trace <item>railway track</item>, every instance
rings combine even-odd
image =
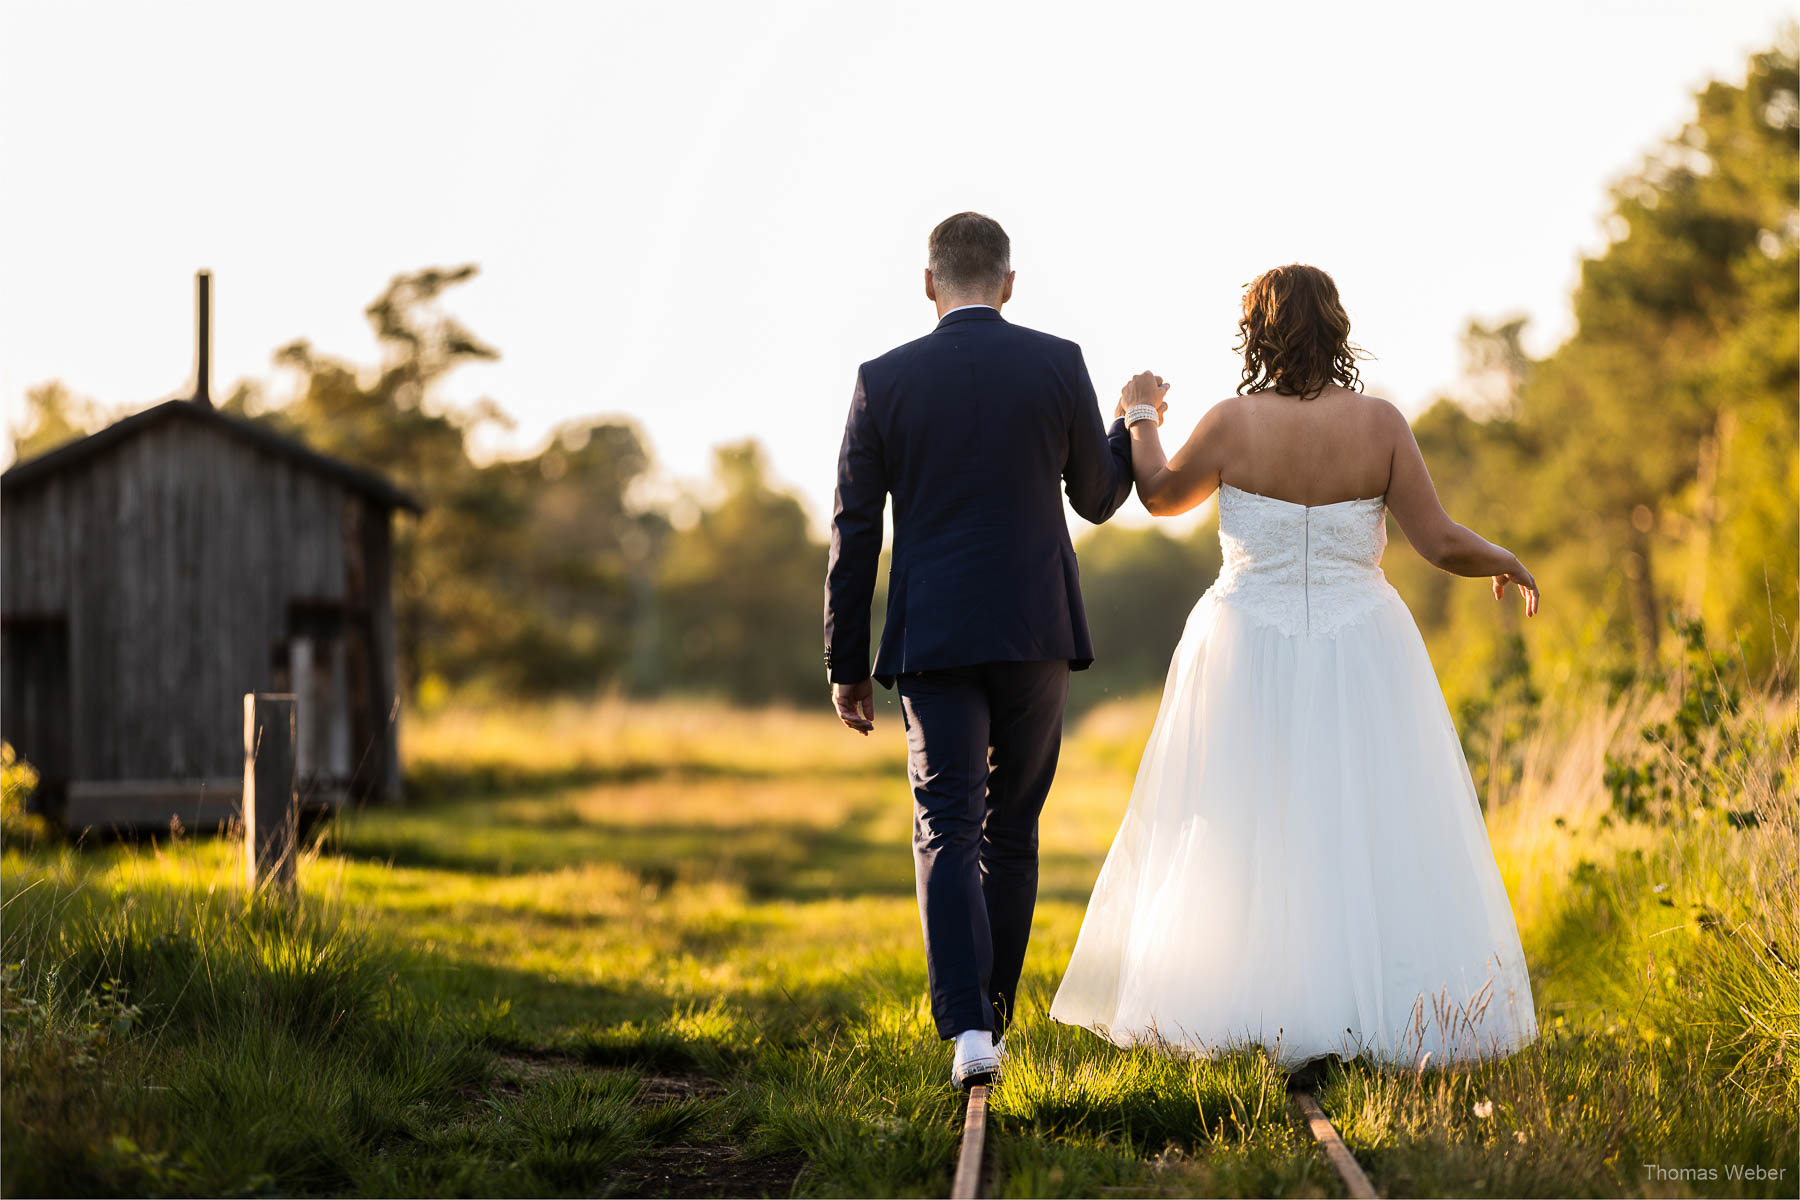
[[[960,1151],[951,1194],[953,1200],[974,1200],[980,1193],[987,1138],[986,1131],[989,1085],[983,1084],[972,1087],[969,1092]]]
[[[1309,1132],[1321,1147],[1328,1161],[1337,1172],[1352,1200],[1373,1200],[1377,1193],[1367,1175],[1349,1152],[1337,1130],[1309,1090],[1295,1090],[1290,1095]]]
[[[1319,1145],[1328,1162],[1337,1172],[1351,1200],[1374,1200],[1378,1193],[1311,1092],[1297,1089],[1290,1093],[1290,1098],[1309,1133]],[[988,1146],[987,1127],[989,1085],[977,1085],[969,1091],[959,1155],[951,1192],[951,1200],[974,1200],[981,1195],[984,1163]]]

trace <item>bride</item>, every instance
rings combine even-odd
[[[1379,567],[1390,511],[1416,551],[1454,575],[1490,577],[1496,599],[1514,584],[1535,615],[1538,587],[1517,558],[1446,516],[1406,420],[1390,402],[1362,394],[1347,317],[1330,276],[1308,265],[1272,269],[1249,286],[1239,326],[1244,365],[1239,394],[1212,407],[1173,458],[1164,459],[1157,402],[1168,385],[1148,372],[1130,380],[1118,405],[1130,426],[1137,495],[1152,515],[1178,515],[1218,492],[1223,569],[1193,610],[1176,651],[1125,816],[1100,874],[1051,1016],[1125,1046],[1147,1042],[1202,1055],[1257,1042],[1287,1068],[1333,1053],[1410,1066],[1506,1054],[1533,1040],[1538,1030],[1521,946],[1458,739],[1415,622]]]

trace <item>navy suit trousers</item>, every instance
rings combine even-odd
[[[988,663],[898,675],[896,682],[908,741],[910,782],[915,796],[914,849],[917,891],[925,942],[932,1013],[940,1038],[949,1039],[964,1031],[986,1029],[1002,1033],[1013,1016],[1036,901],[1038,878],[1038,819],[1056,770],[1069,682],[1068,660]]]

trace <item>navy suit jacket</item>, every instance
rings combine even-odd
[[[1082,353],[1077,344],[1007,322],[995,309],[980,307],[946,313],[932,333],[861,365],[840,451],[825,602],[825,657],[832,682],[856,683],[873,675],[888,687],[897,674],[999,661],[1068,659],[1073,669],[1086,668],[1093,658],[1061,488],[1078,514],[1095,524],[1106,521],[1129,496],[1132,484],[1129,438],[1122,420],[1105,429]],[[871,604],[883,533],[883,508],[892,495],[894,538],[884,632],[872,673],[869,664]]]

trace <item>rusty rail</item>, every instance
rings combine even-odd
[[[959,1157],[951,1193],[952,1200],[974,1200],[979,1196],[986,1139],[987,1108],[989,1085],[981,1084],[970,1088]]]
[[[1338,1132],[1311,1093],[1303,1090],[1297,1090],[1290,1094],[1310,1133],[1321,1146],[1327,1159],[1343,1181],[1349,1196],[1356,1200],[1374,1200],[1377,1194],[1370,1180],[1348,1150]]]

